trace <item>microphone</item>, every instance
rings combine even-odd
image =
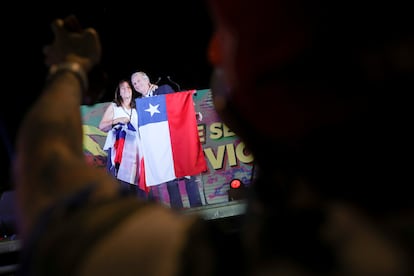
[[[170,82],[175,85],[178,89],[177,91],[181,91],[181,88],[179,84],[173,81],[170,77],[171,76],[167,76],[167,78],[169,81]]]
[[[157,81],[153,84],[157,85],[158,85],[158,84],[161,80],[163,78],[159,77],[158,77]]]

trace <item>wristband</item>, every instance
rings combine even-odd
[[[88,81],[86,73],[83,69],[79,63],[73,62],[67,62],[58,64],[51,66],[49,71],[48,80],[52,79],[54,76],[60,73],[65,71],[73,73],[78,79],[81,85],[82,91],[85,92],[88,90]]]

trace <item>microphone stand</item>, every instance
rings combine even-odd
[[[167,76],[167,78],[169,81],[170,82],[175,85],[178,89],[177,91],[181,91],[181,88],[179,84],[173,81],[170,77],[171,76]]]

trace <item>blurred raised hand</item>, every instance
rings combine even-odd
[[[89,80],[89,84],[86,91],[83,92],[82,104],[95,104],[104,94],[107,81],[107,75],[99,64],[101,57],[102,49],[100,39],[96,30],[92,28],[83,29],[75,15],[70,15],[63,19],[57,19],[53,21],[51,26],[54,34],[54,39],[52,43],[44,47],[45,61],[46,66],[50,67],[54,65],[70,62],[78,63],[86,73]]]

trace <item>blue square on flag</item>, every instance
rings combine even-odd
[[[138,126],[142,126],[146,125],[150,123],[154,123],[168,120],[166,110],[166,100],[165,95],[160,95],[158,96],[148,97],[137,99],[137,110],[139,115],[138,118]],[[139,104],[139,109],[138,107]]]

